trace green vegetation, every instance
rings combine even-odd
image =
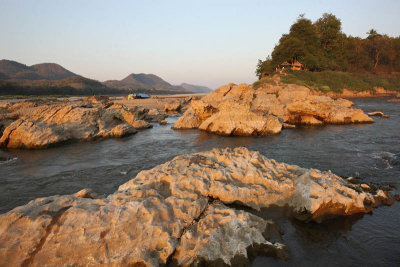
[[[365,39],[358,37],[347,36],[341,29],[341,21],[335,15],[325,13],[321,18],[314,22],[301,15],[291,27],[288,34],[283,34],[271,55],[267,56],[265,60],[259,60],[256,71],[259,78],[273,72],[277,66],[286,61],[290,63],[297,60],[301,62],[306,69],[319,72],[326,71],[333,71],[359,73],[372,73],[377,75],[381,75],[387,73],[400,73],[400,37],[390,37],[385,34],[379,34],[376,30],[372,29],[367,33],[369,35]],[[339,78],[347,79],[346,84],[353,80],[352,76],[346,76],[329,72],[329,74],[321,74],[322,78],[326,75]],[[357,77],[357,80],[364,81],[369,84],[368,80],[376,76]],[[386,79],[375,82],[386,84]],[[391,86],[391,81],[386,85]],[[362,86],[362,82],[356,84]]]
[[[261,86],[265,84],[269,84],[276,85],[277,83],[271,76],[268,76],[264,77],[257,81],[253,83],[253,88],[256,90]]]
[[[373,87],[383,87],[388,90],[400,91],[400,76],[396,76],[380,77],[372,74],[364,73],[355,74],[346,72],[332,71],[313,72],[303,71],[296,71],[288,70],[281,77],[281,81],[285,83],[302,85],[317,91],[328,91],[341,92],[345,88],[351,90],[357,91],[374,90]],[[258,82],[262,84],[263,79]]]

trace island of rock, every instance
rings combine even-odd
[[[370,212],[374,208],[389,201],[387,193],[381,190],[364,190],[360,185],[351,183],[330,172],[308,169],[277,162],[245,148],[219,149],[176,157],[170,161],[139,173],[135,178],[120,186],[116,192],[106,197],[98,196],[89,190],[80,191],[74,195],[54,196],[36,199],[23,206],[18,207],[0,216],[0,266],[122,266],[157,266],[162,265],[201,266],[205,263],[234,266],[248,259],[248,255],[267,255],[287,259],[290,253],[281,239],[281,232],[275,223],[255,215],[251,211],[273,206],[285,206],[291,208],[296,219],[320,221],[331,217]]]
[[[317,95],[306,87],[292,84],[284,84],[275,81],[270,84],[265,84],[259,88],[255,88],[246,84],[228,84],[217,89],[200,100],[192,101],[190,107],[173,126],[174,129],[186,129],[195,128],[222,135],[239,135],[244,136],[274,134],[280,133],[283,127],[291,128],[296,124],[306,124],[311,125],[357,123],[370,123],[374,121],[361,110],[352,108],[353,104],[350,100],[340,99],[335,100],[327,96]]]

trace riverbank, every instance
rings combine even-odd
[[[395,96],[400,94],[400,76],[398,75],[381,76],[364,73],[353,73],[333,71],[312,72],[308,71],[300,71],[286,70],[282,72],[277,72],[263,78],[253,84],[254,88],[265,86],[278,82],[285,84],[295,84],[309,88],[315,95],[323,95],[335,98],[359,98]]]

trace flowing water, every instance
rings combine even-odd
[[[0,213],[6,212],[35,198],[59,194],[71,194],[88,187],[99,193],[112,193],[123,183],[134,177],[141,170],[148,169],[172,159],[176,155],[208,150],[214,147],[231,147],[244,146],[252,150],[260,151],[263,155],[286,163],[323,170],[331,170],[338,175],[359,177],[361,181],[378,183],[386,185],[393,184],[398,192],[400,188],[400,103],[388,103],[386,99],[362,99],[353,101],[366,112],[381,111],[389,115],[391,119],[375,118],[374,124],[354,125],[333,125],[322,127],[308,127],[282,131],[280,135],[261,137],[222,137],[195,130],[173,131],[170,126],[178,119],[173,117],[168,118],[169,125],[157,125],[153,128],[123,139],[111,139],[92,142],[69,144],[44,150],[14,150],[0,151],[0,200]],[[400,266],[400,202],[396,202],[393,206],[377,208],[372,214],[335,220],[322,224],[304,224],[289,218],[283,210],[261,212],[260,216],[274,219],[284,229],[283,241],[289,246],[291,258],[288,262],[259,256],[252,262],[253,266]]]

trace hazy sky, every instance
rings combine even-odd
[[[256,78],[254,73],[258,58],[262,59],[270,53],[282,34],[288,32],[290,26],[297,18],[299,14],[304,13],[308,19],[316,20],[325,12],[332,13],[341,19],[344,33],[365,38],[367,30],[374,28],[379,32],[394,36],[400,36],[400,0],[353,0],[333,1],[318,0],[233,1],[192,1],[186,0],[178,1],[144,0],[140,1],[64,0],[0,0],[0,59],[10,59],[29,65],[46,62],[57,63],[78,74],[98,80],[121,79],[131,73],[153,73],[173,84],[184,82],[208,86],[214,88],[229,82],[253,82]]]

